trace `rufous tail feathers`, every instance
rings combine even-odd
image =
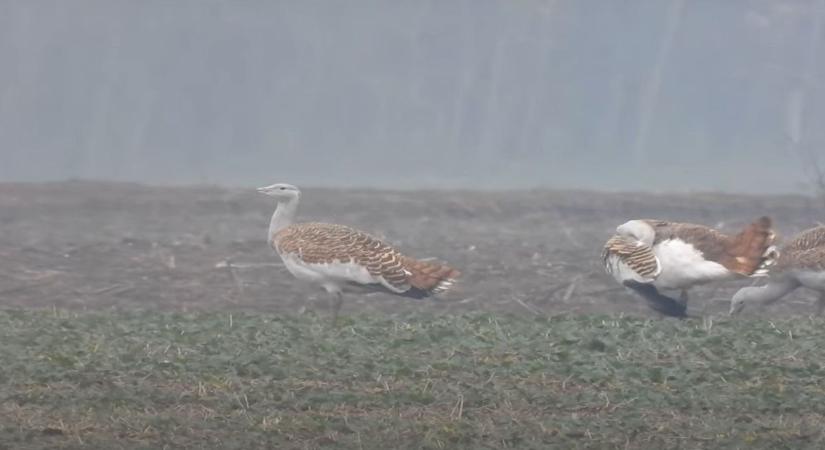
[[[407,258],[404,262],[404,267],[410,274],[408,281],[412,287],[433,294],[444,292],[451,288],[461,273],[457,270],[445,265],[434,262],[416,260],[412,258]]]
[[[728,253],[731,257],[730,263],[727,265],[730,270],[748,276],[766,276],[770,266],[774,264],[779,253],[773,245],[776,235],[772,228],[771,218],[763,216],[749,225],[732,239],[731,245],[728,249]]]

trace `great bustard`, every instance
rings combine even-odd
[[[769,217],[762,217],[734,236],[728,236],[714,229],[701,225],[653,220],[631,220],[617,227],[616,234],[605,243],[602,256],[605,269],[620,283],[636,292],[647,300],[652,308],[666,315],[685,318],[687,305],[687,289],[695,285],[745,276],[764,276],[772,262],[774,234]],[[661,294],[658,289],[681,290],[680,300]]]
[[[271,218],[268,233],[268,242],[277,251],[288,271],[298,279],[318,284],[335,297],[333,312],[333,321],[337,317],[343,298],[343,288],[347,285],[365,285],[397,295],[414,298],[423,298],[449,290],[460,273],[457,269],[433,262],[420,261],[402,254],[393,247],[370,235],[343,225],[323,223],[293,223],[300,198],[300,190],[292,185],[280,183],[258,188],[258,192],[277,198],[277,206]]]
[[[766,305],[775,301],[801,286],[818,291],[817,309],[820,314],[825,310],[825,226],[819,226],[801,232],[781,248],[776,264],[770,268],[768,283],[761,286],[743,287],[731,298],[730,314],[739,313],[747,303],[755,302]]]

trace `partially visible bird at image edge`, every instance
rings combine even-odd
[[[803,231],[794,236],[789,242],[781,247],[776,264],[771,267],[768,281],[765,285],[745,287],[736,292],[732,298],[729,313],[733,315],[738,313],[749,303],[756,302],[764,306],[778,300],[799,287],[805,287],[818,292],[817,306],[818,314],[825,312],[825,226],[820,225]]]

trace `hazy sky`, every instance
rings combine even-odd
[[[400,187],[570,187],[594,189],[789,191],[804,189],[806,163],[799,153],[819,156],[825,169],[825,0],[627,0],[623,1],[571,0],[348,0],[241,1],[177,0],[0,0],[0,180],[112,179],[162,183],[262,184],[280,180],[305,185]]]

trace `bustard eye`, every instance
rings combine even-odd
[[[285,189],[287,188],[283,187],[278,188],[283,191],[283,190],[287,190]]]

